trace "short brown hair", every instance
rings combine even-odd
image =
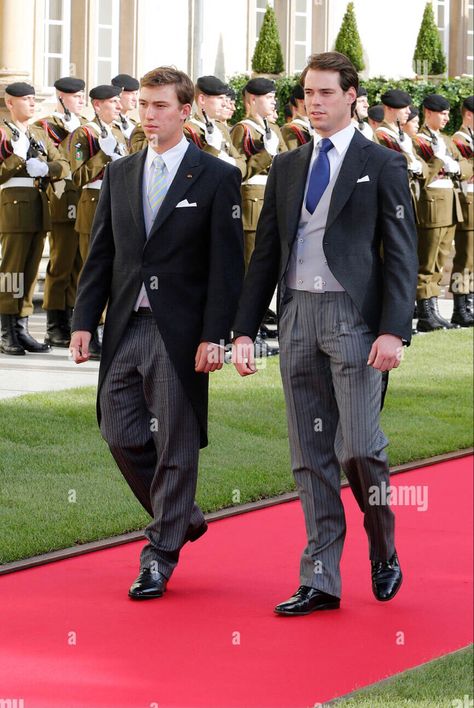
[[[178,100],[181,105],[188,104],[192,105],[194,98],[194,85],[189,76],[185,73],[172,66],[161,66],[150,71],[143,76],[140,80],[140,87],[151,87],[165,85],[170,85],[174,84]]]
[[[350,87],[354,87],[357,93],[359,86],[359,80],[357,72],[353,64],[347,56],[339,52],[334,51],[314,54],[309,57],[307,65],[303,71],[300,78],[300,82],[303,87],[306,75],[309,69],[324,71],[335,71],[339,73],[339,84],[345,93]],[[351,106],[351,115],[353,114],[356,106],[356,100]]]

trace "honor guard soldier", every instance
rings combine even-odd
[[[384,120],[384,108],[382,104],[376,104],[368,109],[368,125],[372,128],[373,134],[373,141],[377,142],[376,130]]]
[[[263,204],[264,193],[269,170],[274,156],[280,152],[288,151],[278,126],[269,122],[268,117],[273,114],[275,106],[275,83],[267,78],[255,78],[248,81],[243,91],[247,117],[235,125],[231,132],[232,142],[240,154],[246,158],[247,169],[245,179],[242,185],[242,199],[245,257],[246,270],[255,246],[255,234],[258,220]]]
[[[82,266],[82,260],[79,248],[79,235],[74,228],[80,191],[74,184],[70,172],[65,179],[49,185],[47,191],[49,200],[51,219],[51,229],[49,237],[49,261],[46,272],[43,307],[47,315],[47,330],[45,342],[54,347],[68,347],[70,339],[70,324],[76,296],[78,276]],[[55,112],[35,123],[45,130],[65,160],[69,160],[69,137],[75,129],[88,121],[80,115],[85,105],[85,82],[81,79],[73,77],[63,77],[54,82],[57,98],[57,108]]]
[[[306,115],[306,111],[304,103],[304,91],[301,85],[297,84],[294,88],[290,96],[289,102],[293,110],[292,120],[281,127],[281,133],[286,145],[289,150],[294,149],[310,141],[312,137],[312,129],[311,124]]]
[[[472,295],[474,287],[474,201],[473,197],[474,189],[474,178],[472,173],[474,149],[474,96],[471,95],[465,99],[461,107],[462,117],[462,126],[452,135],[452,140],[462,157],[470,162],[471,172],[461,183],[461,191],[459,195],[463,212],[464,221],[457,224],[455,235],[455,253],[449,291],[453,293],[454,307],[451,321],[464,327],[473,326],[474,320],[474,314],[472,304]]]
[[[367,95],[367,90],[363,87],[359,86],[357,94],[356,107],[351,120],[357,130],[359,130],[368,140],[374,140],[374,132],[369,123],[365,120],[368,116],[369,105]]]
[[[451,323],[439,314],[438,299],[443,270],[450,254],[457,224],[463,221],[462,209],[458,193],[459,181],[468,178],[472,171],[468,161],[463,158],[450,138],[439,132],[448,124],[450,105],[446,98],[437,94],[429,94],[423,99],[424,117],[424,124],[420,132],[413,139],[415,150],[430,168],[430,175],[422,188],[418,208],[419,222],[418,227],[418,246],[419,268],[417,294],[418,322],[417,327],[418,331],[430,331],[443,328],[448,329],[460,326]]]
[[[233,88],[232,89],[229,85],[226,92],[226,99],[225,108],[223,114],[222,121],[227,128],[229,128],[228,122],[231,121],[236,109],[236,103],[235,105],[236,98],[236,94]]]
[[[99,85],[89,92],[96,118],[76,130],[70,138],[69,151],[73,183],[82,189],[78,205],[75,228],[79,233],[79,241],[81,256],[84,262],[89,252],[90,236],[105,168],[109,163],[122,157],[128,153],[125,139],[121,130],[113,125],[120,113],[120,87],[109,85]],[[96,333],[91,341],[91,357],[100,358],[100,348],[99,339]]]
[[[137,123],[129,114],[137,108],[138,98],[139,81],[135,78],[127,74],[119,74],[111,79],[111,85],[121,88],[120,99],[121,108],[118,120],[114,121],[114,126],[120,129],[128,145],[132,134],[137,124]]]
[[[25,82],[15,82],[5,87],[5,104],[12,118],[0,127],[0,239],[2,254],[0,269],[0,299],[1,333],[0,352],[11,355],[24,355],[26,351],[36,353],[48,351],[50,345],[37,342],[28,332],[28,317],[33,311],[33,295],[46,234],[50,227],[50,217],[47,197],[45,191],[49,181],[63,178],[69,173],[69,166],[43,129],[28,124],[35,111],[35,88]]]
[[[246,172],[246,162],[244,158],[235,148],[232,143],[228,128],[221,120],[225,115],[228,86],[215,76],[204,76],[198,78],[195,85],[195,103],[198,109],[184,125],[183,130],[185,137],[199,148],[239,168],[243,178]]]

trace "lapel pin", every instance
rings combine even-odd
[[[185,176],[189,179],[191,179],[193,175],[192,174],[188,174]]]

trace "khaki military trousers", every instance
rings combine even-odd
[[[458,227],[455,234],[455,256],[453,262],[453,268],[451,276],[449,290],[454,294],[460,294],[465,295],[474,291],[474,232],[471,228],[462,230]]]
[[[0,241],[2,252],[2,257],[0,267],[0,313],[24,317],[33,314],[33,296],[46,235],[44,231],[26,233],[0,233]]]
[[[43,308],[47,310],[64,310],[68,307],[74,307],[77,289],[78,278],[83,262],[79,246],[79,235],[74,229],[74,222],[57,222],[52,224],[52,228],[49,238],[50,256],[46,274]]]
[[[456,228],[455,225],[446,226],[431,228],[418,227],[418,251],[419,267],[418,272],[417,299],[427,299],[434,296],[439,296],[440,292],[439,285],[441,281],[444,267],[450,255]]]
[[[244,234],[244,252],[245,270],[247,271],[250,260],[255,247],[255,238],[258,221],[263,205],[265,185],[242,185],[242,215]]]

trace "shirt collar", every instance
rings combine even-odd
[[[329,138],[333,144],[335,149],[339,156],[340,156],[344,153],[352,139],[355,131],[355,127],[353,123],[350,123],[349,125],[334,134]],[[313,137],[314,141],[314,147],[315,151],[319,149],[319,143],[323,137],[315,132]]]
[[[180,141],[174,146],[161,154],[169,174],[173,169],[177,163],[181,161],[189,145],[189,144],[184,135],[183,135]],[[146,160],[146,168],[148,172],[152,165],[153,161],[157,154],[149,144],[148,146]]]

